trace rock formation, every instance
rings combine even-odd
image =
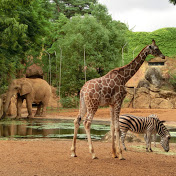
[[[43,71],[41,67],[35,64],[34,64],[30,66],[29,66],[26,71],[26,78],[39,78],[43,79]]]

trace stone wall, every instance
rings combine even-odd
[[[126,101],[124,101],[124,106],[122,107],[128,107],[146,109],[171,109],[176,108],[176,93],[172,91],[168,91],[160,89],[153,87],[145,88],[147,87],[142,87],[140,88],[128,88],[126,89],[127,91]]]

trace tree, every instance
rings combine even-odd
[[[64,16],[62,16],[62,20],[58,21],[58,24],[61,28],[58,30],[58,39],[56,39],[52,46],[48,51],[51,53],[57,52],[58,56],[60,52],[60,46],[62,49],[63,58],[62,63],[62,69],[64,70],[62,73],[62,96],[65,96],[79,94],[80,89],[84,83],[84,49],[85,48],[86,57],[87,75],[87,80],[104,75],[106,73],[110,70],[118,66],[121,61],[121,46],[123,46],[125,41],[123,31],[120,27],[122,26],[120,22],[110,21],[105,26],[100,22],[93,16],[86,15],[82,16],[77,15],[73,17],[69,20],[64,20]],[[59,24],[62,23],[67,22],[62,26]]]
[[[0,79],[0,84],[7,87],[7,80],[13,77],[18,77],[17,73],[24,68],[24,62],[26,65],[28,56],[32,56],[33,60],[34,59],[39,56],[42,50],[42,46],[45,41],[45,37],[50,34],[50,29],[51,23],[49,19],[52,17],[53,7],[49,0],[40,0],[36,1],[32,0],[23,0],[25,1],[17,0],[0,0],[0,14],[1,18],[0,19],[0,55],[1,59],[0,64],[1,64]],[[4,89],[1,89],[3,93]]]
[[[176,0],[169,0],[169,2],[174,4],[175,6],[176,4]]]
[[[91,14],[91,10],[90,8],[91,4],[93,4],[97,3],[97,0],[52,0],[55,2],[56,6],[56,15],[59,11],[59,13],[63,13],[67,18],[70,18],[76,14],[79,14],[83,16],[83,15],[87,14]]]

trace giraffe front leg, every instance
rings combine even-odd
[[[92,159],[98,159],[95,154],[92,142],[90,133],[91,121],[92,120],[86,119],[83,124],[84,124],[84,126],[87,136],[88,139],[89,151],[92,155]]]
[[[110,110],[111,122],[111,131],[112,145],[112,156],[113,158],[117,158],[116,150],[115,145],[115,138],[114,131],[115,133],[114,119],[114,107],[112,106],[110,106]]]
[[[116,127],[115,128],[116,134],[116,138],[117,152],[118,156],[119,154],[119,159],[122,160],[124,160],[122,153],[122,150],[120,146],[120,133],[119,122],[116,122]],[[118,120],[117,119],[117,121],[118,121]]]
[[[121,102],[117,104],[116,103],[115,114],[115,126],[116,140],[117,149],[117,153],[119,156],[120,161],[121,160],[126,160],[123,158],[122,151],[122,150],[120,146],[120,128],[119,119],[119,115],[121,107]]]
[[[115,128],[113,123],[111,126],[111,130],[112,144],[112,157],[114,158],[118,158],[117,155],[115,145],[115,134],[114,136]]]

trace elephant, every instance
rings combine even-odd
[[[28,112],[28,114],[27,118],[33,118],[32,111],[32,103],[36,103],[37,105],[37,110],[35,116],[40,116],[45,117],[46,115],[46,108],[48,104],[51,94],[51,88],[49,84],[44,80],[40,78],[20,78],[12,81],[8,88],[5,104],[3,110],[3,114],[1,118],[2,120],[6,115],[6,113],[8,109],[11,99],[11,98],[13,95],[17,95],[17,114],[16,118],[20,118],[21,116],[21,110],[22,104],[24,99],[26,99],[26,104]],[[41,110],[42,108],[42,112]]]

